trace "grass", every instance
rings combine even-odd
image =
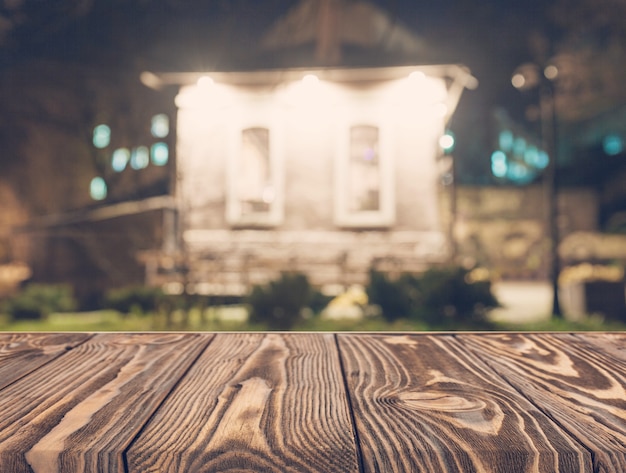
[[[0,315],[0,330],[16,332],[39,331],[81,331],[90,332],[121,331],[126,332],[147,331],[261,331],[267,328],[261,325],[250,325],[245,321],[243,307],[211,307],[202,314],[199,310],[192,310],[187,313],[176,311],[167,317],[163,314],[145,314],[137,313],[125,315],[111,310],[75,313],[55,313],[41,321],[11,321],[5,316]],[[431,326],[419,321],[403,319],[390,323],[379,317],[373,317],[360,320],[331,320],[315,317],[305,320],[295,327],[294,331],[448,331],[456,330],[535,331],[626,331],[626,324],[604,320],[597,316],[590,316],[580,321],[571,321],[560,319],[550,319],[524,324],[511,324],[500,322],[493,322],[488,324],[461,326]]]

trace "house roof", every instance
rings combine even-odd
[[[334,65],[341,64],[345,54],[342,50],[344,46],[354,46],[369,49],[371,53],[376,50],[397,56],[408,56],[415,57],[425,50],[424,42],[378,7],[367,1],[353,0],[303,0],[284,16],[278,19],[264,36],[261,43],[263,49],[267,51],[279,51],[306,45],[315,45],[315,59],[321,64]]]

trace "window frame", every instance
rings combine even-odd
[[[347,113],[343,116],[337,129],[339,134],[337,141],[335,161],[335,189],[334,210],[335,224],[340,227],[353,228],[386,228],[392,226],[395,222],[394,159],[391,144],[390,128],[380,117],[383,110],[373,110],[369,112],[360,111],[356,109],[354,113]],[[380,178],[379,205],[378,210],[351,211],[349,207],[349,189],[351,150],[351,132],[353,128],[360,126],[375,127],[378,131],[378,154]]]
[[[234,120],[230,131],[228,155],[226,213],[226,219],[228,224],[234,227],[274,227],[283,223],[284,219],[284,142],[282,128],[276,114],[268,103],[261,107],[243,107],[235,114],[240,118]],[[244,131],[252,128],[263,128],[268,130],[270,181],[275,192],[273,200],[268,211],[248,214],[243,214],[238,193],[239,171],[242,159],[242,139]]]

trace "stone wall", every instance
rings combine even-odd
[[[549,239],[547,233],[545,188],[539,186],[522,187],[459,187],[456,194],[456,218],[453,226],[459,262],[468,265],[476,264],[491,269],[495,278],[510,279],[543,279],[547,277],[548,265]],[[588,189],[565,189],[560,192],[558,200],[558,221],[561,241],[575,232],[593,232],[598,230],[598,206],[596,193]],[[444,189],[443,199],[443,211],[449,224],[451,219],[449,189]]]

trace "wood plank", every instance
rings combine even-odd
[[[449,336],[407,335],[363,335],[339,335],[339,345],[344,364],[363,456],[364,471],[381,472],[393,471],[434,473],[439,472],[592,472],[590,455],[530,403],[516,392],[475,356]]]
[[[585,341],[585,342],[593,344],[596,348],[604,354],[609,354],[620,360],[626,360],[626,333],[606,333],[588,332],[586,333],[576,333],[575,336]]]
[[[591,346],[578,338],[567,334],[494,334],[478,336],[474,335],[458,336],[464,344],[484,357],[493,368],[592,452],[595,471],[622,473],[626,470],[626,366],[622,360],[606,354],[597,346]]]
[[[219,334],[143,431],[128,453],[128,467],[130,472],[209,472],[242,471],[284,472],[358,472],[356,448],[335,340],[332,334],[274,334]]]
[[[92,335],[81,333],[0,333],[0,390],[24,376],[33,371],[88,339]]]
[[[100,334],[0,392],[0,470],[14,473],[123,471],[122,453],[166,396],[207,344],[211,336],[184,334]]]

